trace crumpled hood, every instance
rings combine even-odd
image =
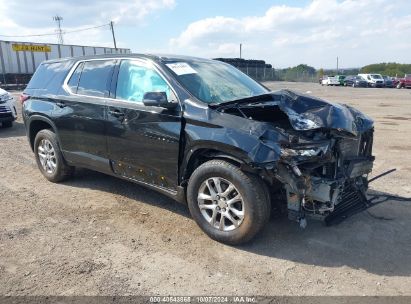
[[[369,117],[356,109],[347,105],[328,102],[321,99],[287,90],[282,90],[272,93],[274,100],[279,101],[278,105],[289,117],[292,127],[297,130],[308,130],[320,128],[326,128],[349,132],[354,135],[369,129],[373,127],[373,120]]]
[[[333,103],[311,96],[288,90],[279,90],[262,95],[246,98],[239,101],[229,102],[224,105],[229,106],[236,103],[250,107],[261,105],[260,104],[277,106],[288,116],[292,127],[296,130],[300,131],[318,129],[320,128],[333,129],[340,131],[345,131],[356,136],[360,133],[373,127],[373,120],[369,117],[352,107],[343,104]]]

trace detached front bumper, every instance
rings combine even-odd
[[[281,180],[284,184],[286,195],[286,200],[289,220],[298,221],[307,218],[312,218],[324,221],[328,225],[336,223],[353,214],[366,209],[368,205],[366,196],[366,192],[368,188],[367,176],[372,170],[374,158],[372,155],[368,157],[358,157],[345,162],[344,173],[337,178],[328,178],[310,174],[296,166],[285,164],[280,164],[276,174],[276,178]]]

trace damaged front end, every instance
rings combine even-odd
[[[293,220],[302,221],[308,216],[314,218],[322,219],[328,224],[333,224],[359,211],[364,210],[367,206],[366,192],[368,187],[368,175],[372,169],[374,158],[372,154],[373,128],[354,137],[342,136],[332,132],[327,135],[328,139],[319,142],[307,144],[290,144],[283,147],[281,158],[277,165],[277,169],[274,174],[277,179],[284,183],[289,218]]]
[[[301,226],[305,226],[307,217],[319,219],[330,225],[367,208],[366,192],[368,188],[368,175],[372,170],[374,158],[372,154],[373,136],[373,122],[370,118],[353,108],[346,105],[334,104],[319,99],[285,90],[264,95],[252,97],[239,102],[227,104],[220,108],[222,112],[244,117],[249,120],[262,122],[260,129],[252,130],[261,142],[249,153],[250,158],[255,160],[254,167],[262,168],[271,181],[280,181],[282,185],[281,192],[284,194],[289,218],[299,222]]]

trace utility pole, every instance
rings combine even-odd
[[[242,57],[242,45],[240,42],[240,60]]]
[[[339,72],[339,59],[337,55],[336,61],[337,65],[336,66],[337,70],[336,68],[336,74],[340,73]]]
[[[59,44],[63,44],[64,43],[63,39],[63,35],[61,27],[61,21],[64,19],[60,16],[57,15],[53,17],[53,20],[56,21],[57,25],[57,30],[56,30]]]
[[[110,21],[110,27],[112,34],[113,41],[114,45],[114,47],[117,51],[116,41],[115,37],[113,21]]]

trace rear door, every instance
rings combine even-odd
[[[104,171],[109,170],[108,155],[105,130],[106,108],[106,99],[109,95],[109,90],[116,61],[107,59],[78,62],[69,75],[64,86],[69,95],[61,97],[57,104],[56,110],[54,114],[63,152],[66,159],[74,163]]]
[[[124,177],[168,189],[175,190],[178,182],[178,166],[181,125],[181,113],[180,108],[170,110],[158,107],[145,106],[142,101],[144,93],[156,91],[166,92],[169,101],[178,101],[173,90],[153,65],[143,60],[134,60],[122,60],[119,65],[113,99],[107,100],[107,135],[108,153],[115,173]]]

